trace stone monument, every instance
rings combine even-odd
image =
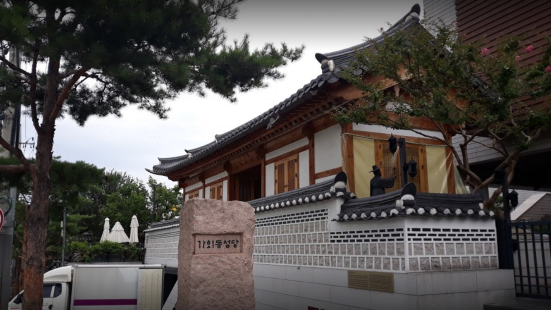
[[[217,200],[201,199],[192,199],[185,202],[180,215],[180,233],[178,259],[178,301],[175,309],[182,310],[205,310],[209,309],[242,310],[254,310],[255,305],[254,294],[253,266],[252,257],[254,244],[253,237],[255,222],[254,209],[247,203],[236,201],[226,202]]]

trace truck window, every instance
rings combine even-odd
[[[55,298],[61,295],[62,291],[62,285],[60,283],[56,283],[54,287],[53,298]]]
[[[44,284],[43,289],[43,298],[50,298],[51,296],[52,289],[54,285],[55,284]]]

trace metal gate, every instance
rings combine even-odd
[[[551,221],[525,222],[520,221],[509,223],[512,235],[512,243],[510,248],[513,253],[508,253],[513,255],[515,280],[515,284],[517,296],[544,298],[551,298],[551,241],[550,237],[551,229]]]

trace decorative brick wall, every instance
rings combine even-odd
[[[340,210],[335,210],[339,204],[334,198],[306,205],[282,208],[256,214],[253,263],[289,266],[305,266],[342,269],[370,270],[402,273],[450,270],[473,270],[498,268],[496,237],[494,220],[490,218],[414,216],[400,217],[382,220],[373,220],[346,222],[342,223],[329,221]],[[178,248],[178,224],[165,227],[153,228],[146,233],[146,263],[158,263],[162,260],[172,261],[176,267]]]
[[[481,269],[498,268],[498,264],[496,240],[496,234],[495,229],[487,228],[462,228],[456,227],[440,228],[412,228],[408,227],[407,230],[408,241],[409,271],[420,271],[462,269]],[[478,220],[472,220],[475,224]]]
[[[404,234],[404,227],[392,227],[400,224],[389,222],[389,228],[330,232],[328,222],[328,209],[314,209],[315,205],[311,205],[307,207],[293,208],[286,209],[290,212],[285,215],[268,216],[271,213],[264,213],[265,217],[257,218],[255,232],[255,246],[253,258],[254,263],[262,263],[284,265],[324,267],[367,270],[405,271]],[[367,221],[365,226],[369,227]]]
[[[162,229],[160,230],[154,231],[146,233],[145,242],[146,254],[145,259],[159,258],[170,259],[178,260],[178,251],[179,231],[172,229],[168,232]]]
[[[256,263],[281,265],[323,267],[394,272],[414,272],[471,269],[494,269],[498,266],[495,225],[494,220],[452,216],[444,217],[419,216],[401,217],[377,221],[372,220],[338,223],[330,221],[331,205],[316,203],[311,205],[286,208],[257,214],[253,260]]]

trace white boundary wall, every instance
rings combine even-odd
[[[493,219],[482,219],[447,217],[405,217],[375,221],[363,221],[342,223],[330,221],[338,213],[343,200],[339,198],[320,201],[316,203],[272,210],[256,214],[254,261],[254,268],[256,309],[307,309],[311,307],[328,310],[395,309],[482,309],[483,304],[507,301],[515,298],[513,270],[497,270],[497,256],[495,236],[495,225]],[[177,267],[179,229],[177,224],[152,230],[146,233],[146,263],[160,263],[172,267]],[[381,292],[348,288],[347,270],[365,270],[391,273],[394,277],[394,293]]]
[[[414,273],[394,273],[394,293],[381,292],[348,288],[347,270],[339,269],[312,267],[280,266],[265,264],[254,264],[253,271],[255,288],[256,310],[263,310],[287,309],[292,310],[305,310],[309,307],[331,310],[358,310],[362,309],[385,310],[401,309],[438,310],[449,309],[482,310],[485,303],[504,302],[515,299],[513,276],[512,270],[478,270],[442,272]]]
[[[145,246],[146,250],[145,261],[146,264],[163,264],[169,267],[178,268],[178,246],[180,231],[179,224],[169,226],[146,232],[145,235]]]

